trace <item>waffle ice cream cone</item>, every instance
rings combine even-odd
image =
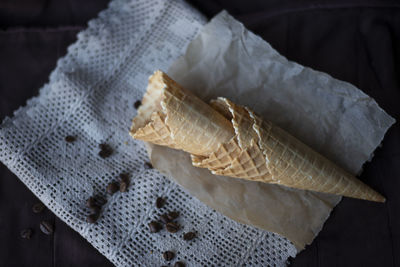
[[[385,202],[385,198],[352,175],[307,146],[303,143],[280,128],[269,122],[264,121],[249,109],[236,104],[225,98],[219,98],[212,101],[209,105],[182,87],[161,71],[156,71],[149,79],[149,83],[137,115],[133,120],[130,133],[133,138],[160,145],[183,150],[191,154],[192,164],[197,167],[208,168],[214,174],[276,184],[299,189],[315,191],[380,202]]]

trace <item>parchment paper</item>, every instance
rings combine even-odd
[[[207,24],[196,39],[191,42],[186,52],[167,72],[170,76],[203,99],[207,101],[218,96],[225,96],[237,103],[250,107],[265,119],[270,120],[344,168],[355,174],[360,172],[363,164],[381,142],[386,131],[395,121],[380,108],[374,100],[352,85],[333,78],[327,74],[316,71],[287,60],[262,39],[250,32],[240,23],[223,11]],[[234,220],[280,234],[290,239],[299,251],[312,241],[319,232],[334,206],[342,199],[338,196],[287,188],[282,186],[212,175],[209,170],[193,167],[188,153],[163,147],[149,145],[149,152],[153,165],[159,170],[187,189],[190,193],[206,204]]]

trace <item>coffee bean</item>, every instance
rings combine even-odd
[[[32,211],[35,213],[39,213],[43,211],[45,207],[43,204],[44,203],[39,202],[35,204],[32,207]]]
[[[121,173],[119,176],[122,182],[123,181],[129,182],[130,178],[129,180],[129,174],[125,173]]]
[[[172,221],[169,219],[167,214],[163,214],[161,215],[160,216],[160,221],[165,224],[169,223],[170,222]]]
[[[192,232],[187,232],[189,233],[186,233],[183,235],[183,239],[187,241],[189,241],[195,238],[196,237],[196,233]]]
[[[112,152],[113,151],[106,150],[102,150],[99,152],[99,156],[102,158],[106,158],[110,156],[111,156]]]
[[[30,239],[32,235],[33,232],[31,228],[26,228],[28,229],[23,229],[20,233],[21,238],[26,239]]]
[[[170,222],[166,224],[166,228],[168,232],[172,233],[176,233],[180,228],[180,225],[174,222]]]
[[[141,105],[142,104],[140,100],[137,100],[134,104],[135,109],[138,109]]]
[[[91,207],[90,206],[90,210],[94,213],[95,213],[99,214],[101,211],[101,207],[97,205],[95,205]]]
[[[101,195],[97,195],[94,197],[96,204],[97,204],[101,207],[102,206],[108,201],[103,197]]]
[[[93,197],[89,197],[91,198],[87,199],[86,204],[87,207],[91,208],[97,205],[96,203],[96,199]]]
[[[99,145],[100,150],[99,155],[100,157],[105,158],[111,156],[111,155],[113,151],[112,148],[107,144],[103,143]]]
[[[120,192],[126,192],[128,187],[127,183],[122,181],[120,183],[120,189],[119,187]]]
[[[93,214],[88,215],[86,219],[87,222],[90,223],[94,223],[98,220],[99,216],[99,213],[91,213]]]
[[[144,163],[144,168],[147,169],[153,169],[153,165],[149,162],[145,162],[147,163]]]
[[[48,235],[52,234],[54,230],[53,231],[53,226],[50,222],[46,221],[42,221],[40,224],[40,229],[44,234]]]
[[[158,232],[162,229],[162,225],[159,223],[155,221],[153,221],[148,224],[149,230],[152,233],[156,233]]]
[[[156,199],[156,203],[155,203],[157,208],[159,209],[163,207],[165,203],[165,199],[161,197],[159,197]]]
[[[123,173],[121,174],[120,175],[121,180],[120,185],[120,189],[118,189],[122,192],[126,192],[129,186],[130,182],[129,175],[125,173]]]
[[[175,253],[171,251],[165,251],[163,254],[163,258],[167,261],[171,261],[175,256]]]
[[[87,207],[95,211],[99,209],[106,203],[106,199],[99,195],[98,195],[94,197],[89,197],[91,198],[87,199],[86,204]]]
[[[74,136],[69,135],[65,137],[65,141],[69,143],[71,143],[75,141],[76,139],[76,137]]]
[[[110,146],[109,145],[105,143],[101,143],[100,145],[99,143],[99,148],[102,150],[106,150],[110,148]]]
[[[108,192],[111,196],[112,195],[119,190],[119,184],[116,182],[111,182],[107,187],[107,194]]]
[[[185,264],[183,262],[179,261],[175,263],[174,266],[175,267],[185,267]]]
[[[168,213],[167,216],[170,221],[171,221],[179,217],[179,213],[176,211],[172,211]]]

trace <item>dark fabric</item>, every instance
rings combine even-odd
[[[399,121],[400,115],[400,3],[393,1],[337,1],[229,0],[190,0],[192,4],[210,18],[224,8],[246,25],[249,29],[258,34],[289,59],[329,74],[336,78],[350,82],[374,98],[382,108]],[[317,238],[293,260],[292,266],[400,266],[400,184],[400,128],[397,122],[388,132],[381,147],[377,149],[372,162],[366,164],[361,179],[388,198],[387,203],[381,204],[346,198],[335,208]],[[106,7],[107,1],[49,0],[11,0],[0,2],[0,64],[0,121],[37,93],[40,86],[46,81],[58,58],[66,53],[66,47],[74,41],[76,33],[85,27],[88,20]],[[0,165],[0,266],[110,266],[110,262],[81,237],[48,211],[41,214],[33,214],[30,210],[36,200],[32,193],[5,167]],[[41,219],[48,219],[55,222],[55,232],[53,236],[45,236],[37,229]],[[35,231],[31,240],[22,240],[18,234],[24,227],[31,227]]]

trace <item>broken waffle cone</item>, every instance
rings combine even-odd
[[[315,191],[380,202],[384,202],[385,198],[352,175],[335,164],[280,128],[269,122],[264,121],[248,108],[240,106],[223,97],[213,100],[209,105],[182,87],[161,71],[156,71],[149,79],[149,83],[137,115],[133,120],[130,134],[134,138],[160,145],[183,150],[191,154],[192,164],[197,167],[208,168],[215,174],[282,185],[293,188]]]

